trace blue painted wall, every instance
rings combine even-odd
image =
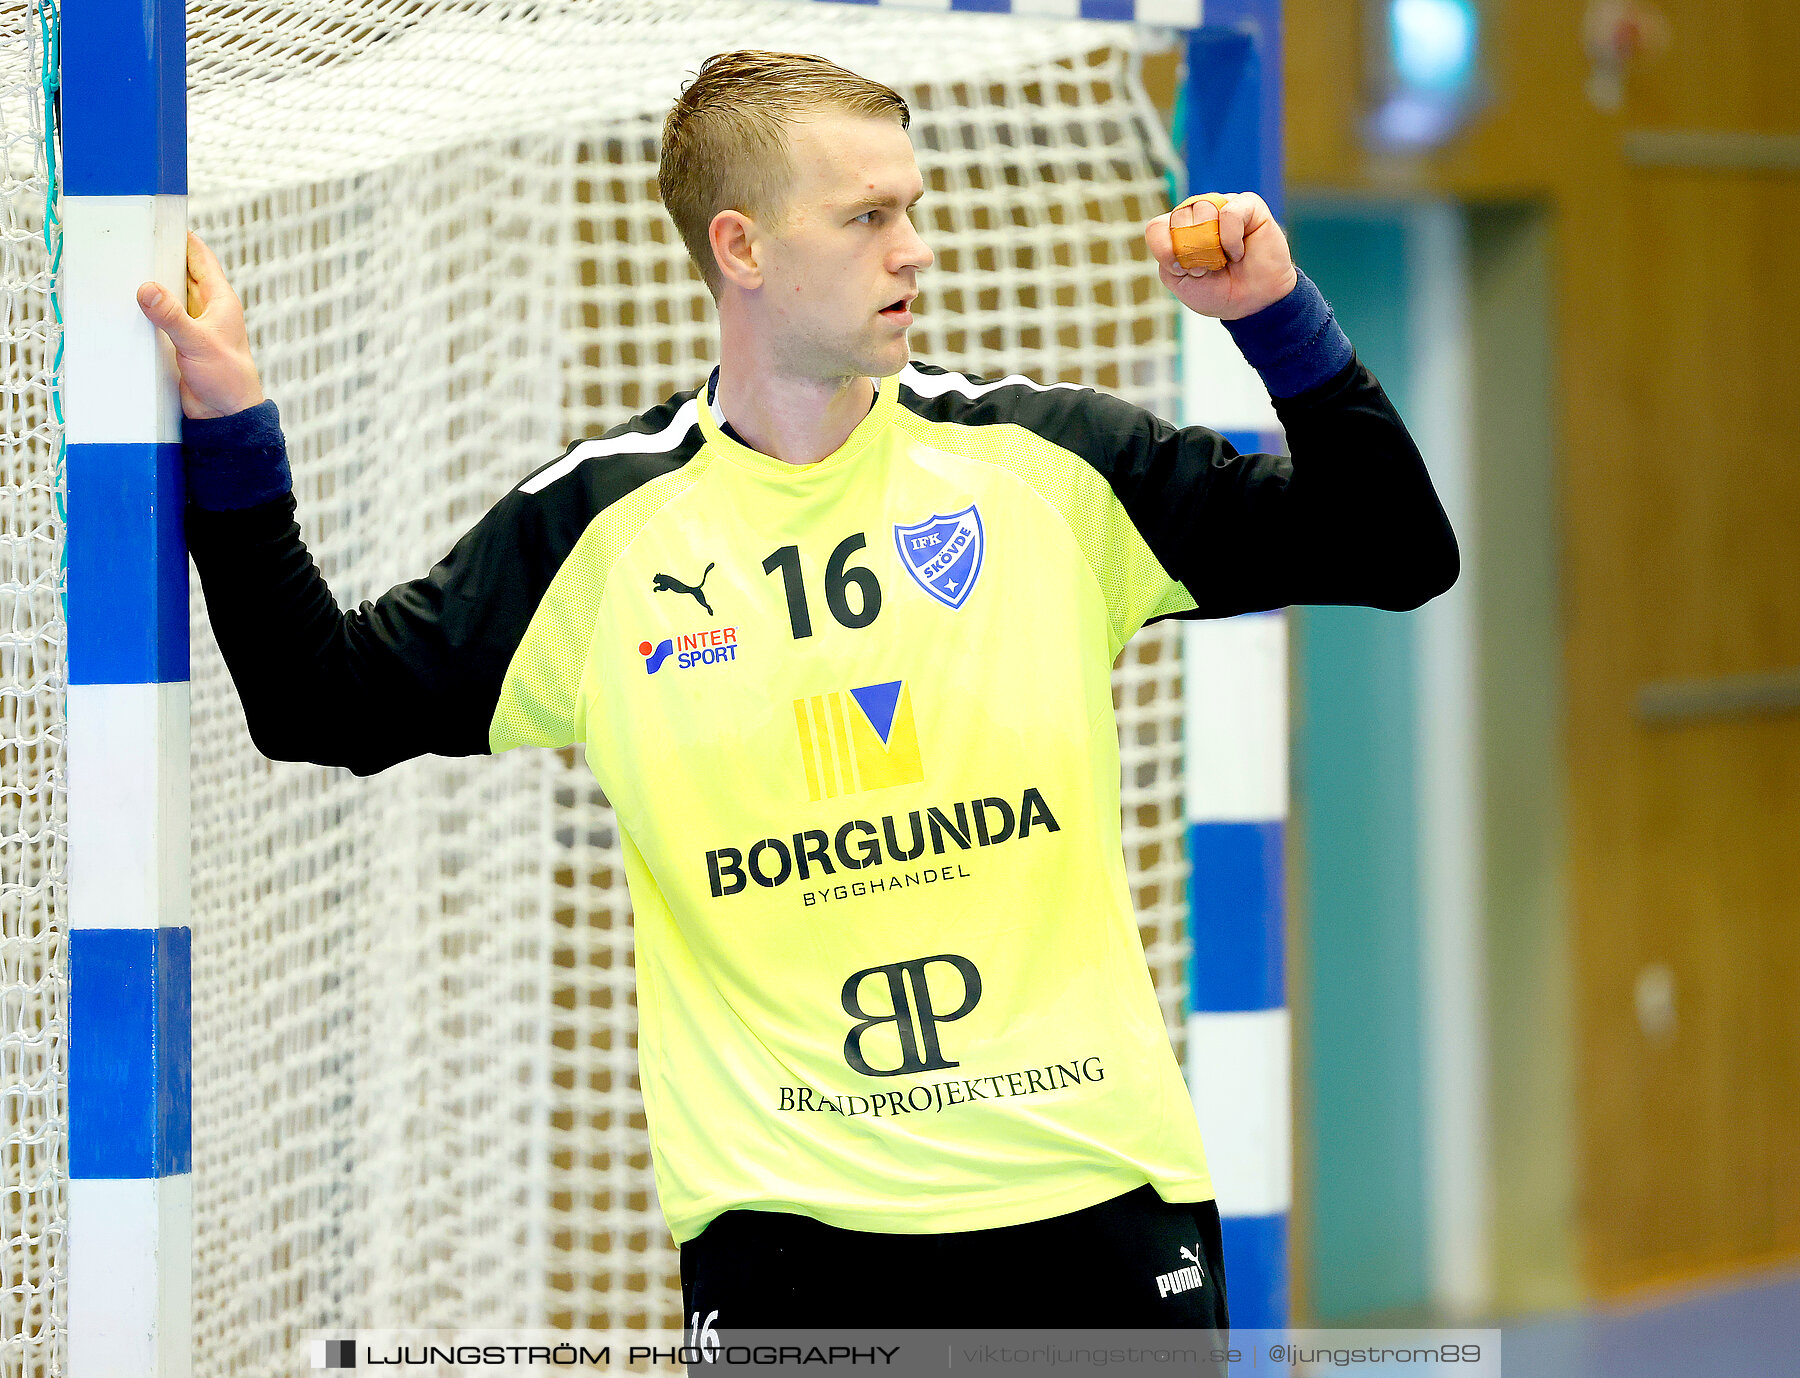
[[[1414,632],[1409,616],[1359,608],[1308,608],[1294,613],[1294,895],[1304,955],[1304,1021],[1297,1031],[1304,1114],[1297,1126],[1296,1155],[1310,1202],[1307,1264],[1314,1318],[1327,1323],[1422,1307],[1429,1298],[1422,1106],[1422,1031],[1417,853]],[[1406,228],[1403,207],[1349,207],[1295,197],[1286,224],[1297,261],[1318,284],[1358,352],[1405,417],[1411,388]]]

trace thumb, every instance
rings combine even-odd
[[[174,294],[156,282],[146,282],[138,289],[137,300],[142,312],[151,323],[168,334],[178,350],[193,342],[197,326]]]

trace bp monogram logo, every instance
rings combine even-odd
[[[857,971],[846,981],[840,997],[845,1012],[860,1021],[849,1030],[843,1050],[847,1065],[866,1076],[888,1077],[959,1066],[958,1062],[944,1058],[939,1042],[938,1026],[967,1016],[979,1002],[982,986],[979,971],[969,959],[955,954],[941,954]],[[948,968],[939,984],[940,993],[953,972],[961,985],[961,998],[954,1011],[940,1012],[934,1005],[928,978],[934,964]],[[899,1066],[874,1066],[869,1059],[865,1043],[874,1033],[878,1054],[899,1054]]]

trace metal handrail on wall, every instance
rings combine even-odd
[[[1800,710],[1800,667],[1769,672],[1691,681],[1668,681],[1640,686],[1637,697],[1637,717],[1647,725],[1666,726],[1702,720],[1778,713]]]

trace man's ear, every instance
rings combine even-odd
[[[763,284],[763,274],[757,261],[756,248],[757,224],[744,213],[727,208],[716,215],[709,224],[709,240],[722,280],[745,290],[758,290]]]

